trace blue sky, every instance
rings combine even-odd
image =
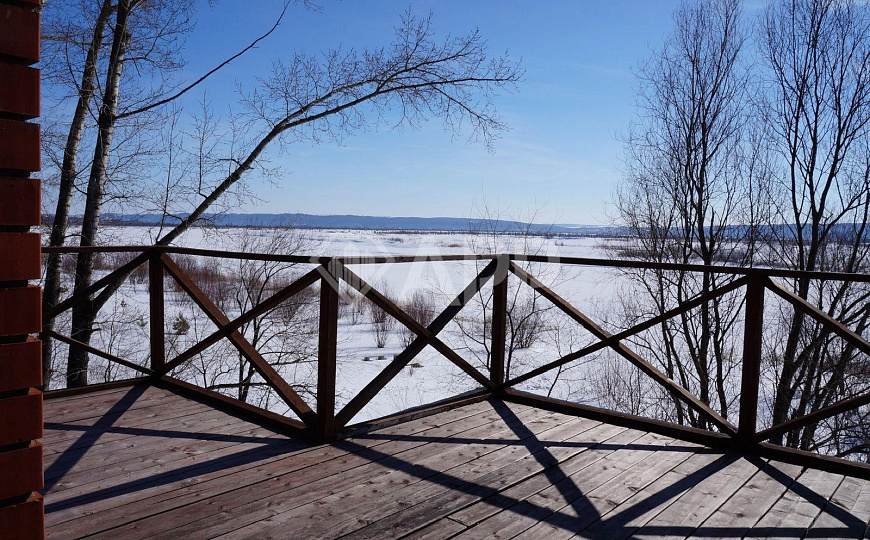
[[[236,102],[236,82],[252,89],[255,75],[268,73],[270,62],[298,50],[314,53],[337,46],[358,47],[387,45],[401,12],[409,7],[417,14],[433,13],[437,34],[464,34],[477,26],[494,54],[508,50],[513,57],[522,57],[525,77],[517,93],[501,95],[495,103],[512,129],[496,142],[494,155],[481,144],[467,144],[464,138],[451,139],[436,118],[417,130],[366,132],[347,139],[342,147],[332,143],[291,145],[285,155],[271,154],[274,164],[280,164],[285,174],[278,187],[255,180],[253,187],[263,202],[246,206],[243,211],[406,216],[445,216],[474,217],[481,202],[518,217],[526,217],[534,209],[540,209],[539,222],[608,223],[607,202],[620,175],[622,146],[618,139],[635,114],[633,69],[670,32],[676,1],[666,0],[529,2],[525,1],[321,1],[320,13],[293,6],[281,27],[263,45],[208,83],[208,96],[219,110]],[[220,2],[213,8],[200,10],[196,30],[187,43],[189,78],[227,56],[267,29],[280,7],[277,2]]]

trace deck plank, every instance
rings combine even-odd
[[[451,538],[465,530],[467,526],[451,520],[448,518],[443,518],[411,533],[400,538],[403,540],[441,540]]]
[[[245,422],[225,423],[227,416],[219,413],[213,417],[204,417],[202,423],[195,426],[196,431],[182,436],[163,439],[156,437],[137,437],[133,439],[137,444],[129,443],[116,451],[105,449],[76,464],[71,472],[63,475],[47,493],[51,496],[52,503],[59,502],[82,496],[91,491],[100,491],[119,483],[129,484],[138,480],[146,480],[167,470],[189,466],[201,461],[280,443],[290,439]]]
[[[587,454],[601,457],[573,474],[567,475],[557,467],[558,474],[540,474],[539,480],[548,481],[550,485],[509,507],[474,525],[455,538],[465,540],[478,540],[492,538],[512,538],[553,514],[564,506],[564,502],[570,503],[578,514],[591,510],[585,492],[593,490],[626,470],[644,458],[647,451],[631,448],[634,444],[645,445],[663,441],[665,438],[653,434],[631,431],[626,431],[626,439],[613,441],[615,445],[624,446],[615,450],[609,448],[593,449]],[[524,483],[517,486],[518,490],[535,491]]]
[[[141,448],[157,439],[168,441],[175,439],[196,439],[198,435],[218,434],[221,430],[228,432],[229,428],[238,426],[240,430],[251,430],[251,424],[239,419],[234,421],[223,412],[213,409],[193,412],[180,417],[169,418],[143,426],[130,427],[114,425],[105,428],[104,437],[95,438],[89,437],[77,444],[66,445],[61,452],[57,445],[47,443],[48,448],[56,451],[46,453],[44,462],[46,466],[51,467],[73,459],[80,465],[77,472],[81,472],[92,466],[100,466],[110,454],[113,462],[121,462],[129,455],[135,458],[135,449]],[[119,430],[123,433],[123,437],[108,439],[110,435],[114,434]],[[262,435],[267,436],[270,432],[261,428]],[[82,431],[83,435],[88,435],[89,431]]]
[[[702,524],[699,530],[703,532],[703,536],[712,540],[725,540],[744,537],[751,528],[783,495],[791,486],[803,470],[800,466],[778,462],[771,462],[755,475]]]
[[[742,457],[712,474],[702,479],[644,525],[643,530],[635,532],[633,537],[640,539],[671,540],[684,539],[693,535],[695,530],[748,481],[762,470],[767,464],[762,460],[749,460]]]
[[[537,419],[524,421],[531,431],[528,437],[513,439],[514,431],[507,426],[497,431],[488,425],[482,432],[480,442],[460,443],[450,438],[442,451],[426,459],[415,460],[413,469],[398,469],[359,485],[286,512],[276,514],[265,520],[225,535],[226,539],[254,537],[268,539],[290,536],[299,538],[320,539],[341,536],[363,527],[371,522],[409,506],[421,496],[428,497],[455,490],[464,484],[463,474],[477,469],[477,463],[498,463],[502,454],[507,454],[509,460],[519,459],[518,452],[511,452],[523,448],[522,443],[537,435],[565,424],[566,419],[560,415],[550,414]],[[329,531],[323,529],[324,508],[345,508],[336,515],[329,513]],[[477,438],[481,436],[468,431],[463,437]]]
[[[511,403],[488,401],[469,404],[322,446],[298,440],[170,391],[142,384],[46,400],[47,535],[52,539],[101,538],[227,538],[382,539],[498,538],[520,540],[714,538],[867,538],[870,519],[870,481],[722,452],[667,437]]]
[[[236,507],[240,504],[238,497],[254,497],[263,492],[276,493],[303,486],[308,482],[318,480],[322,483],[347,481],[353,469],[372,462],[365,456],[355,455],[345,447],[336,444],[310,448],[295,455],[262,464],[254,474],[223,476],[192,492],[182,489],[164,505],[157,505],[161,512],[156,512],[152,499],[131,500],[127,514],[144,514],[148,515],[119,529],[127,535],[148,536],[152,530],[164,530],[168,523],[180,527],[200,519],[210,520],[216,526],[233,516],[224,510],[219,517],[214,517],[215,513],[224,506]],[[423,433],[434,432],[449,434],[492,422],[493,408],[487,404],[481,404],[472,415],[461,414],[452,422],[422,421],[419,425]],[[426,444],[399,436],[393,440],[371,442],[371,448],[384,448],[387,453],[412,449]],[[396,432],[401,435],[402,427],[397,426]]]
[[[480,485],[475,479],[505,468],[524,460],[539,448],[538,440],[542,437],[555,444],[596,426],[596,422],[566,417],[558,414],[550,414],[538,420],[524,422],[527,432],[507,428],[481,439],[485,446],[479,446],[484,452],[470,460],[447,467],[448,462],[433,463],[429,467],[430,476],[417,474],[407,478],[407,483],[390,492],[381,488],[377,484],[367,483],[322,501],[348,508],[339,522],[332,522],[328,537],[349,534],[383,518],[394,515],[405,516],[408,508],[421,503],[435,500],[447,493],[461,493],[471,489],[469,485]],[[300,537],[313,538],[324,538],[322,527],[316,520],[316,513],[312,512],[300,521],[306,521],[310,524],[302,529],[291,528],[287,530]],[[401,480],[406,473],[397,472],[389,474]],[[281,535],[281,530],[273,530],[270,534]],[[479,445],[472,443],[471,448]]]
[[[255,456],[245,454],[244,459],[236,459],[232,456],[216,462],[201,471],[188,471],[187,476],[176,480],[170,475],[160,484],[118,494],[106,493],[112,501],[97,505],[74,506],[57,509],[47,506],[53,527],[60,530],[58,538],[76,538],[80,532],[99,532],[129,524],[135,521],[160,515],[171,510],[273,478],[279,471],[286,474],[332,460],[348,457],[348,452],[336,446],[314,446],[305,442],[295,441],[284,446],[277,446],[270,452],[260,452]],[[482,414],[492,408],[486,403],[479,403],[437,415],[395,425],[380,431],[399,439],[451,424],[466,418]],[[386,442],[362,440],[359,444],[375,447]]]
[[[647,486],[691,457],[695,452],[703,450],[700,446],[682,441],[670,440],[659,450],[646,452],[642,459],[599,486],[584,494],[585,504],[577,504],[577,499],[561,500],[555,499],[554,513],[515,537],[519,539],[530,540],[538,538],[546,538],[550,540],[560,540],[567,539],[605,516]],[[544,493],[545,501],[552,499],[552,495]]]
[[[641,436],[641,432],[632,432],[616,426],[599,424],[566,440],[567,445],[549,445],[514,463],[474,479],[469,487],[461,490],[454,490],[427,499],[422,503],[405,509],[356,532],[348,537],[357,540],[401,536],[438,520],[452,512],[482,503],[486,512],[505,504],[505,499],[513,501],[517,494],[509,491],[511,487],[537,475],[546,468],[556,466],[560,461],[577,457],[571,463],[576,467],[581,468],[599,459],[598,454],[588,452],[601,442],[615,440],[622,436],[631,439]]]
[[[513,478],[511,482],[501,482],[507,487],[495,495],[484,498],[467,507],[452,513],[449,518],[469,526],[479,522],[501,511],[505,497],[519,502],[552,485],[553,471],[544,468],[549,464],[536,460],[539,466],[529,469],[529,475]],[[560,476],[569,476],[603,459],[612,449],[603,448],[604,443],[611,445],[619,445],[632,442],[646,434],[632,430],[619,430],[610,425],[602,425],[594,431],[581,434],[590,444],[576,448],[573,453],[568,449],[554,448],[548,452],[558,463],[552,465],[559,468],[556,473]]]
[[[162,534],[152,535],[146,524],[141,523],[131,531],[124,529],[120,531],[125,537],[134,540],[144,530],[146,538],[209,538],[233,531],[245,525],[266,519],[275,514],[272,508],[277,505],[284,509],[293,508],[309,503],[388,473],[397,468],[412,468],[418,463],[452,454],[472,457],[482,449],[464,450],[448,440],[455,436],[481,437],[492,430],[492,426],[501,416],[496,410],[453,423],[442,428],[435,428],[429,437],[422,441],[412,438],[406,441],[387,442],[384,446],[369,450],[350,446],[351,454],[346,460],[329,462],[293,475],[279,475],[278,481],[226,494],[218,500],[213,499],[200,507],[183,509],[186,522],[192,516],[200,519]],[[528,409],[518,414],[518,421],[535,419],[547,415],[546,411]],[[209,507],[214,504],[237,510],[230,515],[215,519]],[[193,513],[205,510],[205,515]]]
[[[612,508],[611,511],[571,538],[596,539],[611,539],[626,538],[661,512],[663,508],[704,478],[719,471],[736,458],[711,452],[695,454],[641,489],[630,498]]]
[[[92,400],[84,399],[54,402],[54,400],[45,400],[44,415],[47,421],[63,423],[94,418],[108,420],[122,415],[130,411],[151,407],[164,407],[169,410],[173,404],[180,404],[179,396],[169,391],[152,386],[141,384],[125,388],[122,392],[108,394],[96,393]]]
[[[101,395],[109,395],[114,393],[125,392],[135,385],[131,384],[130,385],[117,387],[108,389],[98,390],[65,396],[54,396],[50,389],[46,394],[45,404],[50,408],[56,404],[59,404],[80,399],[86,399],[92,401],[94,396]]]
[[[868,481],[855,478],[846,477],[833,494],[824,509],[809,528],[806,538],[854,539],[862,540],[865,534],[868,520],[870,520],[870,489],[868,489]]]
[[[806,468],[793,484],[773,506],[746,535],[747,540],[772,539],[785,540],[794,538],[797,531],[806,531],[819,515],[844,478],[842,475],[837,475]],[[802,533],[796,537],[803,537]]]
[[[96,421],[92,418],[71,422],[46,422],[45,435],[42,440],[45,447],[46,456],[64,452],[78,446],[94,447],[113,441],[141,435],[141,430],[150,429],[171,429],[172,425],[181,422],[188,416],[213,411],[213,407],[187,399],[187,403],[176,404],[173,409],[154,407],[136,410],[114,419],[109,423]]]
[[[244,484],[244,480],[230,478],[233,474],[245,472],[244,479],[262,480],[269,478],[271,474],[265,476],[262,467],[273,462],[282,461],[285,469],[289,471],[346,454],[346,452],[331,446],[315,446],[303,441],[293,441],[287,445],[274,448],[275,452],[263,452],[255,462],[248,463],[229,460],[216,464],[221,466],[187,478],[181,486],[170,483],[144,488],[133,493],[113,495],[113,505],[106,507],[100,515],[101,521],[112,522],[117,517],[135,516],[134,509],[127,505],[134,505],[157,510],[152,515],[156,514],[177,498],[189,499],[199,497],[199,493],[221,493],[222,483],[231,482],[234,488]],[[382,431],[398,437],[415,433],[481,413],[487,405],[482,403],[449,411],[436,417],[428,417],[392,426]],[[95,509],[89,507],[85,513],[74,508],[57,509],[51,513],[53,523],[61,523],[71,519],[93,515]]]

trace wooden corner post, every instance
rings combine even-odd
[[[493,295],[491,345],[490,380],[496,387],[496,391],[501,390],[505,380],[506,327],[507,311],[508,277],[508,272],[510,261],[508,255],[499,255],[493,281]]]
[[[165,364],[165,327],[164,270],[159,251],[154,250],[150,253],[148,264],[149,286],[150,337],[151,369],[156,373],[162,372]]]
[[[323,276],[321,280],[318,361],[317,401],[316,412],[317,417],[316,426],[316,438],[320,441],[329,441],[334,439],[336,433],[335,410],[336,375],[337,331],[339,304],[339,281],[335,263],[331,262],[321,267]]]
[[[739,444],[744,447],[750,447],[755,445],[760,379],[760,371],[762,351],[763,319],[765,283],[765,277],[757,274],[751,274],[747,284],[745,310],[744,341],[739,419],[737,438]]]

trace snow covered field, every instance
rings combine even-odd
[[[615,241],[593,238],[485,236],[456,233],[422,233],[340,230],[307,230],[292,239],[300,254],[322,256],[391,255],[440,255],[465,253],[526,252],[555,257],[608,257],[605,243]],[[341,408],[405,348],[400,324],[396,323],[379,348],[370,314],[359,303],[369,303],[360,297],[343,296],[338,348],[337,409]],[[361,421],[449,397],[476,388],[476,383],[433,349],[427,347],[353,419]],[[399,302],[411,301],[416,291],[425,291],[437,314],[473,279],[484,263],[476,261],[357,265],[351,268],[376,288]],[[313,404],[314,368],[316,349],[316,295],[309,295],[310,303],[294,313],[290,329],[282,330],[274,320],[265,321],[261,328],[245,328],[249,340],[258,340],[258,349]],[[512,375],[520,374],[582,347],[592,340],[541,298],[532,299],[531,290],[512,277],[509,291],[518,308],[534,311],[536,335],[513,349]],[[147,283],[132,277],[106,306],[92,344],[119,356],[143,363],[148,362]],[[585,313],[600,320],[609,310],[621,283],[618,272],[607,268],[573,267],[556,264],[532,264],[528,270]],[[490,285],[480,294],[439,337],[485,374]],[[282,252],[281,229],[193,229],[183,236],[179,246],[208,249]],[[166,308],[169,359],[212,332],[215,328],[181,291],[172,288],[167,277]],[[234,350],[224,341],[194,358],[178,375],[235,396],[238,360]],[[242,267],[239,261],[198,258],[190,264],[204,274],[213,269],[225,280],[208,290],[222,299],[219,303],[230,319],[252,306],[250,290],[241,300],[237,282],[247,280],[251,271],[261,276],[261,268]],[[556,384],[548,374],[530,381],[521,388],[580,401],[589,388],[583,361],[562,374]],[[145,227],[106,228],[103,245],[150,245],[156,231]],[[91,382],[130,376],[134,373],[92,357]],[[247,400],[286,414],[287,407],[263,387],[253,387]],[[312,267],[276,268],[274,275],[289,280]],[[64,348],[58,347],[57,365],[62,365]],[[255,374],[250,381],[261,381]]]

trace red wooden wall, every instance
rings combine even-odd
[[[41,224],[40,181],[30,175],[40,170],[40,125],[32,121],[40,115],[40,71],[31,66],[39,61],[40,0],[0,0],[0,537],[11,540],[44,538],[44,515],[42,498],[37,492],[43,485],[41,444],[36,440],[42,437],[41,344],[33,335],[41,329],[41,288],[28,282],[40,279],[41,267],[40,235],[30,229]]]

